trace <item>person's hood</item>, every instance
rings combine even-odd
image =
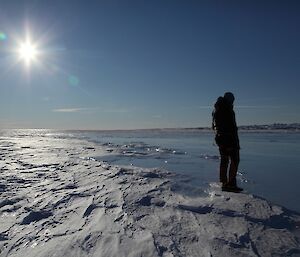
[[[233,101],[234,103],[235,98],[233,94],[234,93],[228,92],[225,93],[223,98],[229,103],[232,105],[233,105]]]

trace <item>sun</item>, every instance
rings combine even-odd
[[[27,65],[29,65],[34,61],[37,59],[38,54],[38,50],[35,44],[30,41],[31,40],[26,40],[26,41],[20,44],[18,50],[18,54],[20,59],[24,61]]]

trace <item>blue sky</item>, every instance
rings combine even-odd
[[[210,126],[212,107],[217,97],[228,91],[232,91],[236,97],[235,107],[238,125],[256,124],[300,122],[300,106],[299,102],[300,90],[300,35],[299,31],[300,19],[300,3],[296,1],[94,1],[45,1],[1,0],[0,17],[0,127],[29,128],[88,129],[121,129]],[[39,53],[29,66],[23,62],[15,51],[26,37],[30,36],[32,43],[36,45]]]

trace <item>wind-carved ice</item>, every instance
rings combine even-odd
[[[150,145],[143,142],[131,142],[118,145],[120,144],[104,143],[103,146],[108,146],[107,153],[109,153],[105,156],[94,157],[98,160],[105,161],[109,163],[121,165],[132,165],[144,167],[149,167],[153,168],[158,167],[165,167],[170,161],[174,161],[178,159],[176,156],[183,156],[188,154],[187,152],[176,149],[168,148],[154,145]]]

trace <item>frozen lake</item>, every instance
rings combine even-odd
[[[151,131],[122,131],[104,132],[100,131],[92,132],[72,132],[76,135],[101,144],[109,144],[112,149],[118,148],[118,154],[113,154],[103,157],[95,157],[113,164],[138,166],[143,167],[159,167],[185,175],[191,178],[190,183],[196,186],[204,186],[212,181],[218,181],[219,154],[218,149],[213,140],[214,136],[212,132],[181,130],[155,130]],[[300,189],[299,185],[300,175],[300,133],[290,132],[240,132],[241,152],[241,158],[238,181],[240,185],[244,188],[246,192],[262,197],[293,210],[300,211],[299,199],[300,197]]]
[[[9,257],[84,256],[116,256],[120,257],[131,256],[189,256],[194,257],[205,256],[299,256],[300,248],[299,231],[300,217],[298,213],[269,202],[268,199],[292,209],[299,209],[296,202],[299,191],[297,187],[295,174],[298,166],[298,135],[286,134],[242,134],[243,156],[239,182],[246,188],[246,193],[237,194],[228,192],[222,192],[218,181],[218,155],[216,147],[212,145],[213,134],[207,132],[193,131],[165,131],[95,132],[79,131],[75,132],[47,130],[0,130],[0,255]]]
[[[91,141],[101,145],[109,146],[112,151],[103,156],[90,156],[114,165],[131,165],[140,167],[161,168],[178,173],[186,177],[188,185],[192,186],[191,193],[197,193],[197,186],[202,188],[214,181],[218,181],[219,156],[218,149],[214,142],[214,136],[212,132],[208,132],[196,130],[149,130],[127,131],[65,131],[43,130],[10,130],[0,132],[9,136],[15,134],[19,136],[23,133],[28,136],[38,133],[45,136],[63,138],[67,137]],[[300,133],[290,132],[259,132],[240,132],[241,152],[241,159],[239,171],[238,182],[244,189],[246,193],[257,195],[288,208],[300,212],[299,198],[300,192],[299,182],[300,178]]]

